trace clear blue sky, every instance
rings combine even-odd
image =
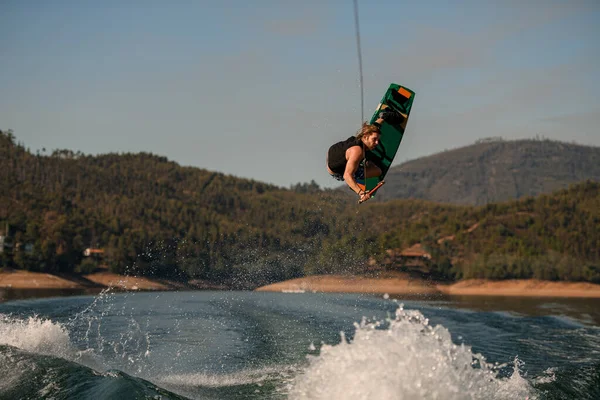
[[[180,163],[285,186],[313,180],[325,187],[337,186],[324,169],[326,149],[334,142],[354,134],[360,124],[360,93],[352,0],[162,1],[65,1],[5,0],[0,3],[0,130],[13,129],[18,140],[33,150],[69,149],[90,154],[113,152],[153,152]],[[396,163],[472,143],[481,137],[500,136],[509,139],[541,136],[600,147],[600,2],[539,0],[491,1],[359,1],[364,70],[365,116],[370,116],[391,81],[405,85],[417,93],[411,117]]]

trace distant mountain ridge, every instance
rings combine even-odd
[[[387,200],[401,198],[414,198],[446,203],[470,205],[479,205],[516,199],[528,196],[535,196],[566,188],[571,184],[587,180],[600,181],[600,147],[595,147],[549,140],[503,140],[498,137],[479,141],[471,145],[412,160],[390,169],[386,177],[386,184],[378,194],[378,200]]]

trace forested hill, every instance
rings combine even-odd
[[[337,190],[322,190],[315,184],[300,184],[288,189],[195,168],[181,166],[162,157],[146,153],[91,156],[59,149],[48,155],[31,153],[9,132],[0,132],[0,231],[4,244],[0,257],[0,266],[55,273],[87,272],[101,264],[118,273],[182,279],[197,278],[244,288],[315,273],[365,272],[369,267],[368,260],[377,260],[380,265],[403,268],[402,259],[389,265],[388,253],[418,244],[431,256],[424,261],[425,272],[446,279],[477,277],[508,278],[535,278],[600,281],[600,183],[585,182],[547,196],[479,207],[468,207],[414,200],[371,202],[358,206],[355,198]],[[84,257],[84,250],[89,247],[105,250],[101,258]]]
[[[386,184],[380,192],[379,199],[384,200],[395,198],[413,198],[448,203],[471,205],[480,205],[548,193],[567,187],[571,184],[587,180],[600,181],[600,148],[547,140],[523,140],[507,141],[495,138],[480,141],[472,145],[413,160],[391,168],[386,178]]]
[[[0,235],[8,236],[8,247],[0,256],[0,265],[46,272],[83,272],[96,266],[82,255],[87,247],[105,249],[101,262],[108,264],[113,272],[171,277],[199,278],[217,281],[244,279],[255,281],[272,281],[302,274],[306,260],[318,252],[324,235],[335,232],[336,239],[356,230],[356,225],[334,216],[348,205],[349,199],[338,191],[321,191],[316,184],[299,184],[292,190],[196,168],[183,167],[162,157],[146,153],[132,154],[110,154],[91,156],[67,150],[54,150],[51,155],[33,154],[9,131],[0,133]],[[28,245],[33,251],[22,251]]]

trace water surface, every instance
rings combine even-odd
[[[16,300],[0,304],[0,373],[4,378],[0,384],[0,398],[28,398],[81,399],[92,398],[295,399],[401,399],[424,398],[464,399],[565,398],[600,398],[600,319],[597,299],[587,300],[452,297],[429,300],[403,300],[352,294],[279,293],[258,292],[193,292],[102,293],[98,295]]]

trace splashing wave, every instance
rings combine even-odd
[[[349,343],[344,336],[338,345],[322,345],[320,355],[310,357],[309,365],[303,373],[297,376],[290,388],[289,399],[347,399],[366,398],[389,399],[519,399],[532,398],[534,390],[519,373],[517,359],[512,375],[507,378],[499,377],[498,368],[487,363],[482,355],[472,353],[470,346],[453,344],[449,330],[440,325],[432,327],[424,316],[417,310],[404,310],[401,305],[397,310],[394,318],[384,322],[369,323],[364,320],[356,326],[356,332],[353,340]]]

